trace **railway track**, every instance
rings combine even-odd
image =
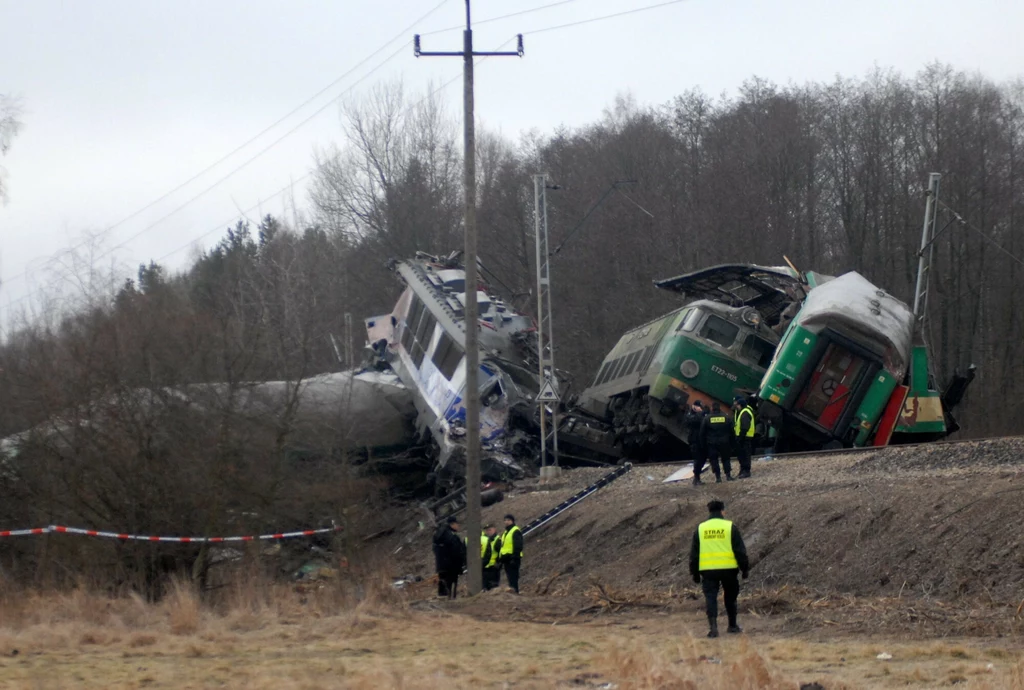
[[[950,446],[991,441],[1002,441],[1020,439],[1024,437],[1017,435],[971,439],[946,440],[908,444],[901,444],[877,447],[873,446],[779,453],[760,454],[752,456],[752,461],[765,458],[778,459],[833,455],[856,454],[872,452],[885,452],[898,449]],[[635,463],[646,467],[669,466],[676,466],[690,462],[690,459],[676,461],[642,462]]]

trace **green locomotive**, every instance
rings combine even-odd
[[[779,343],[778,326],[788,305],[802,297],[801,281],[791,269],[738,265],[719,266],[655,283],[658,288],[676,291],[693,300],[686,305],[624,334],[602,363],[591,385],[581,393],[576,408],[610,426],[612,441],[624,456],[643,459],[662,452],[678,452],[689,440],[684,418],[691,405],[698,400],[709,405],[715,400],[726,407],[736,394],[756,392]]]

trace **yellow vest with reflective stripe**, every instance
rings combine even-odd
[[[712,518],[698,525],[699,549],[699,571],[712,570],[736,569],[739,567],[731,545],[732,522],[721,518]]]
[[[500,554],[501,556],[512,555],[522,558],[522,552],[515,554],[513,550],[514,546],[514,542],[513,535],[517,532],[522,532],[517,525],[514,525],[507,529],[502,536]]]
[[[743,414],[749,413],[750,417],[750,425],[748,430],[746,433],[746,437],[753,437],[755,434],[755,418],[753,410],[750,406],[746,406],[737,413],[735,414],[734,423],[734,432],[735,436],[739,437],[741,433],[741,428],[740,421]]]
[[[492,568],[497,564],[498,554],[498,548],[500,544],[496,536],[493,541],[485,534],[481,534],[481,560],[484,568]],[[491,545],[490,555],[488,559],[488,545]]]

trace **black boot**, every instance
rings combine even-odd
[[[733,481],[734,479],[732,475],[731,474],[727,474],[726,476],[726,480],[729,481]]]
[[[702,485],[703,483],[700,478],[699,475],[695,475],[693,479],[693,485],[697,486],[698,485]]]
[[[742,628],[741,628],[735,623],[731,623],[727,629],[727,633],[734,634],[738,634],[743,632]]]
[[[720,475],[716,475],[716,483],[721,483],[722,481],[722,479]]]
[[[719,634],[717,622],[717,618],[709,618],[709,632],[707,636],[709,638],[718,638]]]

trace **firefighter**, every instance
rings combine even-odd
[[[751,474],[751,459],[753,438],[755,434],[755,414],[753,409],[742,396],[737,396],[733,402],[734,418],[734,434],[740,468],[738,478],[749,478]]]
[[[505,572],[509,587],[514,593],[519,594],[519,575],[523,551],[523,536],[521,530],[515,523],[514,515],[509,514],[504,517],[505,530],[501,538],[500,557],[501,565]]]
[[[492,590],[500,585],[500,570],[498,561],[501,542],[496,533],[496,528],[492,525],[486,525],[485,529],[481,536],[482,585],[485,590]]]
[[[749,562],[744,543],[737,527],[730,521],[724,519],[724,503],[718,499],[708,502],[709,518],[698,526],[693,536],[690,554],[690,571],[695,583],[701,584],[706,602],[706,612],[709,624],[708,638],[718,638],[718,593],[720,586],[724,592],[724,603],[728,618],[728,633],[737,634],[743,632],[737,623],[737,600],[739,589],[738,573],[742,573],[743,580],[749,577]]]
[[[684,420],[688,430],[687,438],[693,459],[693,484],[698,485],[702,484],[700,477],[707,458],[707,453],[701,434],[701,428],[707,412],[701,401],[695,401]]]
[[[455,599],[459,576],[466,564],[466,543],[458,536],[459,524],[456,516],[450,516],[447,520],[438,526],[433,538],[433,548],[438,579],[438,597]]]
[[[731,451],[730,447],[731,433],[731,426],[729,418],[721,409],[721,405],[717,401],[712,403],[711,412],[703,418],[701,431],[702,443],[707,453],[717,483],[721,482],[721,469],[719,459],[724,467],[726,479],[730,481],[733,479],[731,472]]]

